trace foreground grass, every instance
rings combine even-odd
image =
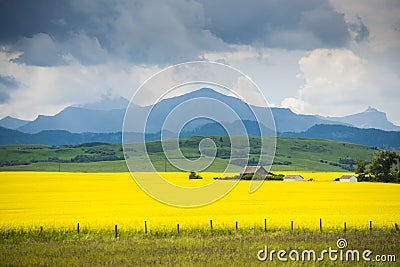
[[[64,232],[40,235],[36,232],[9,232],[2,230],[0,244],[0,265],[7,266],[112,266],[266,266],[273,266],[282,265],[275,257],[273,261],[261,262],[257,259],[257,252],[266,245],[271,249],[283,249],[287,251],[294,249],[299,251],[312,249],[319,253],[326,248],[338,249],[336,243],[339,238],[345,238],[348,243],[347,249],[356,249],[362,252],[367,249],[372,251],[371,260],[377,255],[395,255],[397,262],[400,255],[400,232],[372,232],[328,233],[306,232],[295,233],[275,232],[262,232],[248,229],[235,232],[221,231],[212,233],[203,231],[195,231],[176,233],[169,232],[137,233],[126,233],[117,238],[113,237],[111,233],[86,233],[76,234]],[[330,261],[326,255],[324,262],[305,261],[301,262],[294,262],[290,260],[283,264],[290,266],[304,265],[329,266],[345,265],[350,266],[371,266],[371,262],[350,262]],[[377,266],[397,266],[395,262],[374,263]]]

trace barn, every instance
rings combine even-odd
[[[293,182],[302,181],[305,179],[300,175],[286,175],[283,177],[283,181],[288,181]]]
[[[344,175],[340,177],[339,180],[341,182],[356,182],[358,181],[357,177],[356,177],[352,175]]]
[[[262,166],[246,166],[240,174],[240,179],[242,179],[244,175],[248,175],[253,177],[255,174],[255,180],[258,176],[260,179],[264,179],[267,175],[273,175],[273,174],[269,172]]]

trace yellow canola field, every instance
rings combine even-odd
[[[394,223],[400,223],[400,184],[323,182],[339,177],[341,173],[326,174],[322,173],[300,173],[307,179],[314,178],[314,182],[293,182],[271,181],[266,182],[253,194],[248,193],[249,181],[241,181],[228,195],[213,203],[199,208],[179,208],[160,203],[143,192],[137,185],[129,173],[60,173],[38,172],[1,172],[0,177],[0,227],[27,228],[42,225],[46,227],[65,228],[74,228],[79,221],[82,227],[88,227],[92,229],[110,228],[117,223],[121,229],[143,229],[143,221],[147,221],[149,231],[175,228],[179,222],[181,229],[196,228],[207,228],[211,218],[215,228],[234,228],[237,220],[240,227],[263,227],[265,217],[269,228],[289,229],[292,220],[296,228],[319,229],[319,218],[323,219],[324,228],[342,228],[345,220],[349,228],[367,228],[371,219],[375,227],[392,227]],[[200,186],[211,182],[219,173],[200,173],[204,180],[188,180],[188,173],[163,173],[169,180],[177,184],[188,186]],[[215,183],[232,183],[232,181],[218,181]],[[148,173],[136,175],[152,175]]]

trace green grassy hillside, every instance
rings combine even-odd
[[[90,143],[73,146],[14,145],[0,145],[0,171],[66,171],[89,172],[116,172],[127,171],[127,167],[123,158],[122,146],[100,143]],[[279,170],[336,171],[351,170],[356,158],[370,161],[377,150],[370,147],[341,142],[317,139],[291,138],[279,137],[277,141],[276,153],[272,170]],[[228,137],[211,137],[217,145],[217,158],[207,171],[222,171],[227,164],[230,152],[230,143]],[[166,161],[159,141],[147,142],[147,148],[153,163],[159,171],[178,171]],[[204,137],[192,137],[180,140],[181,150],[185,156],[195,157],[199,155],[198,144]],[[257,163],[260,150],[260,137],[250,137],[251,148],[250,163]]]

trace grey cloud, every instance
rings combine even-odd
[[[209,19],[208,29],[227,42],[242,44],[249,44],[260,43],[267,47],[274,47],[294,49],[311,49],[321,47],[339,47],[347,45],[349,38],[349,33],[343,15],[334,10],[328,1],[312,0],[291,0],[269,1],[254,0],[246,1],[235,0],[228,3],[224,1],[205,0],[204,5],[206,13]]]
[[[64,13],[56,12],[54,1],[42,1],[35,1],[36,6],[29,12],[22,6],[14,5],[15,9],[20,10],[14,12],[15,18],[9,18],[8,23],[15,36],[11,37],[7,34],[0,35],[0,42],[7,44],[10,50],[22,52],[21,57],[15,60],[27,64],[44,66],[65,64],[65,58],[70,55],[83,64],[94,64],[104,62],[112,56],[132,62],[159,64],[178,62],[185,60],[194,60],[207,51],[213,51],[228,50],[227,45],[204,28],[205,20],[202,5],[195,1],[162,1],[94,1],[90,0],[69,2],[69,5],[63,5]],[[34,21],[32,26],[26,29],[11,25],[19,20]],[[38,17],[39,10],[47,14],[42,18]]]
[[[65,64],[67,56],[73,56],[79,61],[84,64],[95,64],[107,58],[105,49],[101,45],[95,34],[100,34],[99,28],[93,18],[84,14],[78,10],[76,10],[70,1],[37,0],[33,1],[12,0],[0,1],[0,44],[6,47],[9,52],[20,52],[21,56],[13,61],[40,66],[49,66]],[[109,9],[103,8],[104,13],[109,12]]]
[[[15,60],[28,64],[45,66],[65,64],[70,55],[83,64],[95,64],[104,62],[113,57],[137,63],[163,64],[199,59],[203,53],[231,50],[230,44],[246,44],[277,48],[296,49],[311,49],[321,47],[340,47],[347,45],[349,33],[342,15],[336,12],[328,1],[312,0],[251,0],[247,1],[235,0],[227,1],[205,0],[156,0],[152,1],[138,0],[134,1],[124,0],[79,0],[63,1],[41,0],[33,1],[5,0],[0,3],[0,44],[7,45],[10,50],[22,52],[21,57]]]
[[[192,1],[146,1],[134,2],[128,1],[119,4],[115,7],[119,14],[112,23],[110,30],[110,46],[112,50],[121,55],[127,56],[132,60],[141,62],[146,61],[163,63],[168,62],[178,62],[184,60],[197,59],[199,55],[207,51],[219,50],[225,46],[220,40],[202,28],[205,22],[202,7],[199,3]]]
[[[325,5],[321,5],[312,9],[303,12],[301,18],[299,25],[304,31],[312,33],[322,44],[328,47],[338,47],[345,46],[349,40],[350,36],[348,30],[347,25],[344,19],[344,15],[336,12],[332,7]]]
[[[357,43],[368,40],[369,36],[369,30],[365,24],[363,22],[360,17],[358,17],[356,22],[351,22],[349,23],[349,27],[352,32],[354,35],[354,39]]]
[[[20,39],[14,46],[13,49],[18,51],[22,51],[22,54],[17,58],[12,61],[19,62],[39,66],[47,66],[62,65],[71,60],[71,56],[80,62],[87,65],[101,63],[108,57],[107,51],[102,47],[96,37],[90,37],[83,33],[75,33],[68,35],[68,39],[62,41],[58,40],[46,33],[38,33],[29,38],[25,37]]]
[[[78,59],[81,63],[88,64],[97,64],[106,61],[109,56],[107,51],[102,45],[99,41],[97,37],[93,36],[88,36],[85,32],[75,33],[71,34],[68,40],[64,43],[59,45],[63,48],[64,53],[72,55],[76,59]]]
[[[15,89],[19,86],[19,82],[12,76],[4,75],[0,74],[0,104],[4,104],[5,103],[9,100],[10,96],[10,92]]]
[[[48,33],[54,36],[61,37],[67,32],[73,30],[79,26],[87,24],[85,17],[77,16],[77,14],[73,12],[68,1],[40,0],[31,1],[19,0],[2,0],[0,3],[0,42],[5,43],[10,43],[15,42],[22,37],[27,37],[29,38],[38,33]]]
[[[46,66],[59,65],[63,63],[61,49],[50,35],[43,33],[34,34],[31,38],[24,37],[19,40],[14,47],[17,51],[22,51],[22,54],[17,58],[12,61],[26,63],[31,65],[42,66]]]
[[[303,50],[311,49],[317,47],[323,47],[327,46],[312,33],[308,31],[302,30],[281,31],[277,30],[271,31],[268,34],[261,42],[267,43],[271,47],[278,48],[282,47],[290,50],[294,50],[298,49]]]

